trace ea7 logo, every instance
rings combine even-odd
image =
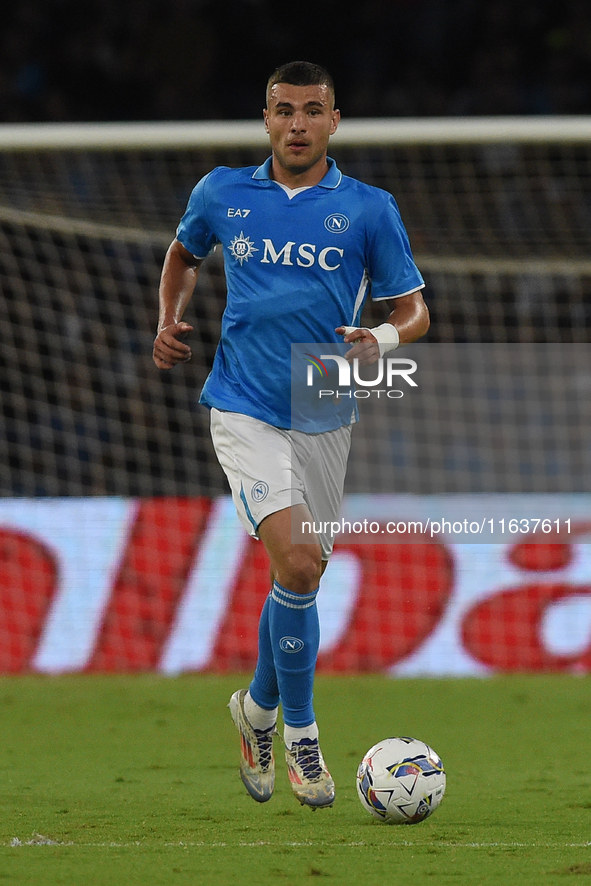
[[[238,217],[245,218],[250,214],[251,210],[246,208],[240,209],[242,208],[228,208],[227,212],[227,216],[230,218]]]

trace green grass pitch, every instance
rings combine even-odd
[[[583,677],[500,677],[478,680],[392,680],[381,677],[326,677],[317,679],[316,704],[324,752],[337,786],[337,801],[332,809],[314,811],[298,806],[289,788],[279,740],[276,747],[278,770],[276,794],[268,804],[258,805],[247,796],[238,777],[238,738],[225,706],[232,691],[246,683],[245,678],[205,676],[181,677],[62,677],[58,678],[20,677],[0,679],[0,782],[1,786],[0,883],[42,886],[162,886],[269,884],[291,886],[320,882],[357,886],[391,884],[501,885],[591,883],[591,679]],[[359,805],[355,788],[355,769],[364,752],[376,741],[393,734],[415,735],[431,744],[442,757],[448,774],[447,796],[432,818],[416,826],[388,826],[373,820]]]

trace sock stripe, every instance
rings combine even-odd
[[[271,592],[271,596],[274,601],[288,608],[295,609],[306,609],[314,606],[318,590],[317,589],[309,594],[303,595],[293,594],[284,588],[275,581]]]
[[[273,592],[271,596],[274,601],[283,606],[291,609],[302,610],[307,609],[315,605],[315,600],[311,601],[311,602],[304,605],[298,604],[300,605],[287,602],[278,596]]]
[[[311,592],[307,594],[296,594],[290,591],[279,583],[276,579],[273,584],[273,589],[285,595],[290,598],[295,599],[309,599],[316,596],[318,592],[319,588],[317,588]]]

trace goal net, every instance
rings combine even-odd
[[[256,651],[256,620],[267,588],[267,564],[260,546],[244,537],[227,505],[227,488],[209,440],[207,413],[196,402],[217,346],[225,295],[222,259],[218,251],[204,264],[186,320],[194,325],[193,360],[169,373],[158,373],[150,359],[157,316],[157,287],[164,255],[196,180],[216,165],[259,165],[269,151],[259,123],[208,124],[5,126],[0,129],[1,400],[4,432],[0,437],[1,530],[4,539],[0,637],[0,670],[227,669],[250,668]],[[586,593],[568,571],[574,564],[575,534],[565,540],[561,520],[574,518],[581,541],[591,487],[589,332],[591,321],[591,124],[586,118],[357,121],[342,124],[330,147],[342,171],[395,194],[426,286],[432,326],[415,359],[424,361],[424,397],[403,399],[394,418],[377,402],[362,403],[346,484],[349,497],[391,493],[379,519],[394,508],[401,517],[418,513],[416,499],[446,501],[445,496],[497,496],[492,520],[527,517],[551,520],[552,535],[507,537],[503,553],[491,544],[472,602],[451,626],[445,622],[463,558],[476,555],[447,545],[444,534],[421,546],[375,544],[344,537],[326,576],[322,662],[328,669],[429,671],[435,643],[451,673],[511,667],[557,669],[586,668],[587,634],[570,644],[560,638],[588,624]],[[547,569],[548,547],[562,551],[551,585],[531,580]],[[370,327],[385,320],[385,305],[369,303],[362,322]],[[83,612],[87,627],[74,654],[70,637]],[[501,587],[499,574],[518,597],[491,599]],[[570,496],[569,503],[547,505],[547,496]],[[515,653],[515,623],[526,653]],[[538,588],[523,602],[519,588]],[[498,504],[504,494],[521,506]]]

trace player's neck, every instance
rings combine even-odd
[[[328,170],[328,163],[326,155],[309,168],[301,171],[297,170],[288,169],[280,165],[276,157],[274,155],[271,170],[271,175],[274,180],[292,190],[305,187],[311,187],[319,183],[324,177]]]

